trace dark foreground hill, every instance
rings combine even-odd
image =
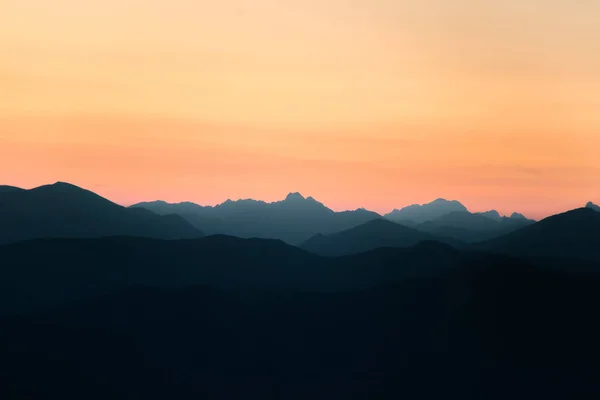
[[[311,197],[306,198],[298,193],[291,193],[283,200],[270,203],[249,199],[233,201],[229,200],[214,207],[208,206],[202,206],[192,203],[169,204],[161,201],[136,204],[131,208],[144,208],[155,212],[161,215],[175,213],[182,216],[195,226],[208,234],[223,234],[246,238],[256,238],[279,239],[291,244],[297,245],[319,233],[330,233],[345,230],[380,217],[377,213],[361,209],[351,211],[335,212]]]
[[[403,269],[407,256],[426,261],[427,254],[436,254],[437,262],[452,260],[452,268],[439,268],[434,274],[391,276],[373,286],[341,291],[299,290],[280,285],[238,287],[235,291],[212,286],[130,287],[70,303],[60,308],[26,315],[0,317],[0,397],[8,399],[230,399],[234,398],[253,399],[428,399],[449,398],[472,399],[578,399],[599,397],[598,367],[600,327],[594,318],[600,305],[599,275],[578,274],[568,269],[556,269],[517,259],[471,255],[427,242],[412,250],[391,249],[344,258],[329,266],[344,272],[356,265],[381,277],[381,271]],[[277,241],[257,248],[256,241],[237,241],[226,245],[244,266],[234,270],[228,262],[218,267],[236,273],[246,270],[255,277],[271,277],[269,258],[278,258],[291,249]],[[140,260],[141,252],[159,244],[138,241],[114,260],[119,267],[136,262],[140,273],[146,268],[155,272],[151,259],[162,253],[162,264],[177,251],[193,257],[192,250],[161,248]],[[57,249],[55,258],[43,264],[50,270],[69,255]],[[302,260],[317,268],[328,267],[309,255]],[[80,247],[79,260],[98,255]],[[191,259],[189,264],[201,270],[207,263]],[[183,277],[181,267],[174,267],[173,278]],[[57,275],[48,288],[69,276]],[[284,259],[276,267],[285,268],[293,261]],[[88,272],[88,263],[72,264]],[[59,247],[56,243],[46,251],[46,257]],[[129,268],[129,279],[138,272]],[[303,257],[300,250],[289,257]],[[65,285],[79,285],[79,278]]]
[[[487,241],[474,245],[473,249],[484,251],[490,251],[517,256],[554,257],[594,260],[600,261],[600,214],[590,208],[581,208],[547,218],[539,222],[498,238]]]
[[[7,187],[0,189],[0,244],[38,238],[57,237],[98,237],[116,235],[138,236],[167,239],[176,239],[200,237],[204,235],[180,216],[174,215],[160,216],[150,211],[142,209],[128,209],[113,203],[91,192],[69,184],[58,183],[29,190]]]
[[[48,308],[134,285],[143,285],[153,287],[181,287],[201,284],[232,290],[251,288],[263,290],[276,289],[329,292],[357,290],[397,281],[412,276],[429,276],[454,267],[474,263],[502,263],[507,257],[473,253],[460,252],[449,246],[434,242],[425,242],[411,248],[384,248],[350,257],[328,258],[317,256],[278,240],[246,239],[217,235],[194,240],[165,241],[140,238],[116,237],[97,239],[51,239],[17,243],[0,247],[0,314]]]
[[[425,241],[435,241],[460,247],[464,244],[456,240],[424,232],[384,219],[380,218],[341,232],[335,233],[328,235],[316,235],[302,244],[302,248],[313,253],[326,256],[335,256],[355,254],[379,248],[390,247],[409,247]]]

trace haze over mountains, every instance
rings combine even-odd
[[[191,203],[169,204],[164,202],[142,203],[131,206],[131,208],[145,208],[161,215],[175,213],[181,215],[195,226],[208,234],[224,234],[242,237],[275,238],[280,239],[292,244],[298,244],[316,234],[336,232],[356,226],[379,217],[376,213],[361,209],[353,211],[335,212],[311,197],[305,198],[300,193],[290,193],[284,200],[271,203],[249,199],[234,201],[229,200],[214,207],[208,206],[204,207]]]
[[[521,393],[527,398],[599,398],[597,361],[600,357],[599,328],[593,317],[600,307],[600,213],[594,204],[534,222],[516,213],[507,218],[497,212],[471,213],[457,201],[438,200],[421,206],[411,206],[384,217],[366,210],[335,212],[313,199],[293,193],[275,204],[252,200],[228,201],[215,207],[155,202],[125,208],[84,189],[63,182],[28,190],[0,185],[0,399],[81,399],[248,398],[323,399],[340,398],[375,399],[421,398],[504,399]]]
[[[298,245],[318,234],[325,235],[346,230],[382,217],[377,213],[361,209],[353,211],[335,212],[312,198],[305,198],[298,193],[290,193],[285,200],[269,203],[249,199],[234,201],[229,200],[214,207],[198,205],[190,202],[173,204],[160,201],[133,205],[131,208],[145,208],[162,215],[175,213],[182,216],[195,226],[208,234],[226,234],[241,237],[276,238],[283,240],[291,244]],[[413,205],[387,214],[384,218],[430,234],[429,238],[444,237],[458,241],[473,242],[495,237],[534,223],[516,212],[510,217],[503,217],[496,211],[479,214],[470,213],[460,202],[438,199],[431,203],[423,205]]]
[[[393,211],[385,217],[398,223],[412,227],[425,232],[439,236],[447,237],[466,242],[475,242],[500,236],[536,222],[526,218],[522,215],[515,212],[510,217],[502,216],[495,210],[479,213],[472,213],[458,201],[448,201],[444,199],[437,199],[431,203],[422,205],[414,205]]]

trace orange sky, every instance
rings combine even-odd
[[[537,218],[600,199],[600,53],[600,5],[597,1],[537,0],[521,1],[287,0],[102,0],[3,0],[0,5],[0,183],[28,187],[61,180],[81,185],[123,204],[156,199],[214,204],[228,198],[251,197],[276,201],[292,190],[313,196],[335,209],[366,207],[383,213],[410,203],[423,203],[438,197],[458,199],[475,211],[494,208],[506,214],[516,210]]]

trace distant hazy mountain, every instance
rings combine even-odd
[[[588,208],[598,212],[600,212],[600,206],[597,205],[591,202],[588,202],[586,206],[586,208]]]
[[[173,204],[162,201],[156,201],[152,202],[144,202],[133,205],[129,208],[136,209],[147,209],[159,215],[166,215],[175,214],[181,216],[196,228],[207,234],[215,234],[224,233],[225,229],[224,225],[225,223],[223,218],[218,216],[213,207],[207,206],[206,207],[190,202],[185,202]]]
[[[590,208],[581,208],[557,215],[552,216],[534,224],[497,238],[474,245],[475,249],[504,253],[512,255],[523,256],[562,257],[581,259],[600,260],[600,213],[596,212]]]
[[[510,217],[503,217],[495,211],[483,213],[471,213],[467,211],[458,211],[446,214],[438,218],[423,223],[416,226],[417,229],[434,234],[445,236],[468,242],[476,242],[498,237],[534,223],[536,222],[515,213]]]
[[[458,246],[462,245],[458,241],[430,234],[381,218],[380,218],[355,227],[347,230],[327,235],[316,235],[305,242],[300,246],[304,249],[317,254],[328,256],[336,256],[354,254],[384,247],[402,247],[413,246],[419,243],[427,241],[435,241],[452,244]]]
[[[494,220],[496,221],[500,221],[502,218],[498,211],[494,210],[492,210],[485,212],[477,213],[475,214],[481,215]]]
[[[271,203],[249,199],[233,201],[229,200],[214,207],[204,207],[191,203],[170,204],[163,202],[142,203],[132,206],[132,208],[146,208],[159,214],[176,213],[185,218],[196,227],[208,234],[224,234],[247,238],[253,237],[279,239],[291,244],[299,244],[316,234],[336,232],[350,228],[380,217],[377,213],[361,209],[343,212],[335,212],[311,197],[305,198],[300,193],[290,193],[284,200]]]
[[[511,213],[510,219],[517,220],[526,220],[527,218],[522,214],[515,212],[512,215]]]
[[[401,210],[396,209],[385,216],[386,218],[396,222],[410,221],[417,224],[438,218],[446,214],[457,211],[462,212],[468,211],[467,208],[457,201],[450,201],[443,199],[438,199],[430,203],[421,205],[413,205],[399,209]]]
[[[61,237],[96,237],[118,235],[138,236],[169,239],[191,238],[203,236],[201,232],[193,227],[181,217],[176,215],[160,216],[150,211],[141,209],[128,209],[113,203],[91,192],[69,184],[60,182],[53,185],[42,186],[31,190],[24,190],[16,188],[0,190],[0,243],[5,243],[38,238]]]

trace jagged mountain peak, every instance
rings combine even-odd
[[[516,212],[515,212],[511,214],[510,218],[512,219],[516,219],[523,220],[527,219],[524,215]]]
[[[304,196],[303,196],[298,192],[292,192],[288,194],[285,199],[286,201],[295,200],[306,200]]]

